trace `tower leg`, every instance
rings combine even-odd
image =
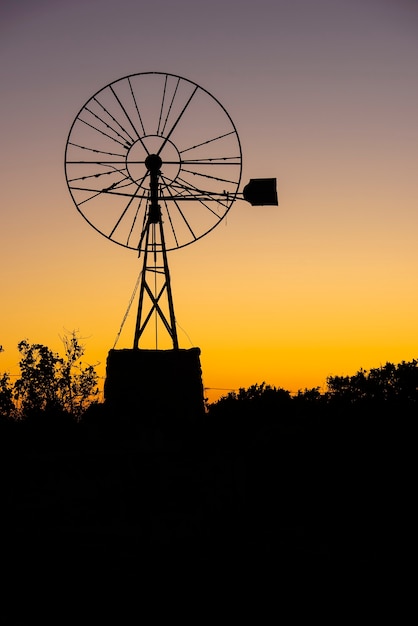
[[[157,223],[149,219],[146,226],[145,241],[146,241],[140,290],[133,348],[138,349],[140,340],[146,328],[152,319],[160,320],[170,336],[174,350],[179,348],[175,317],[170,275],[161,216],[160,211]],[[163,299],[167,301],[168,315],[163,311]],[[160,282],[158,294],[156,288],[157,276]],[[147,310],[146,306],[146,294],[150,304]],[[150,255],[154,261],[153,266],[149,262]],[[148,283],[154,277],[154,285]],[[150,229],[153,233],[150,239]]]

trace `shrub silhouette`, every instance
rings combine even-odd
[[[84,347],[81,343],[75,331],[64,336],[64,357],[60,356],[44,345],[37,343],[31,344],[26,340],[19,341],[18,348],[21,358],[19,362],[20,374],[13,385],[7,372],[0,377],[0,414],[3,418],[26,419],[32,418],[41,414],[56,415],[68,414],[78,421],[89,405],[94,401],[98,394],[97,382],[98,377],[93,365],[84,365],[81,361],[84,351]]]

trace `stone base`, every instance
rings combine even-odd
[[[155,350],[133,349],[110,350],[108,354],[104,390],[105,405],[117,415],[136,416],[148,423],[160,422],[178,418],[189,421],[195,421],[204,415],[204,394],[199,347],[186,350]]]

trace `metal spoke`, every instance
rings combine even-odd
[[[95,153],[101,154],[105,154],[111,156],[116,156],[125,157],[125,155],[123,154],[109,152],[96,149],[85,146],[79,145],[72,142],[68,142],[68,144],[81,149],[91,151]],[[72,161],[67,161],[67,163],[72,163]]]
[[[104,190],[94,190],[87,188],[70,187],[71,191],[95,191],[95,193],[91,196],[90,197],[85,199],[78,202],[78,206],[80,206],[102,194]]]
[[[139,137],[139,135],[125,108],[120,99],[111,85],[110,84],[110,89],[112,93],[126,117],[137,138]],[[130,138],[133,144],[136,141],[120,123],[108,112],[108,113],[116,122],[119,126]],[[107,110],[104,108],[103,106],[104,110]]]
[[[171,216],[167,205],[167,201],[165,199],[164,201],[166,210],[170,225],[171,231],[175,241],[177,248],[179,245],[179,244],[175,230]]]
[[[182,160],[180,163],[190,165],[194,164],[199,165],[231,165],[240,166],[239,156],[235,156],[233,157],[216,157],[210,158],[194,159]],[[230,160],[234,158],[234,161]]]
[[[178,202],[175,198],[173,198],[174,202],[174,203],[184,222],[195,240],[197,239],[197,238],[194,232],[184,214],[182,211]],[[169,193],[171,196],[171,191],[169,187],[168,188]]]
[[[114,161],[106,161],[102,160],[98,161],[74,160],[69,160],[68,159],[67,164],[88,165],[106,165],[113,166],[123,164],[121,163],[126,164],[126,159],[122,160]],[[142,162],[135,162],[138,163],[144,163],[144,161],[140,161]]]
[[[220,177],[213,176],[206,174],[198,172],[194,172],[190,170],[188,170],[182,167],[182,171],[197,176],[210,179],[233,184],[234,182],[233,180],[220,178]]]
[[[206,196],[207,194],[209,197],[209,192],[202,190],[199,188],[193,185],[184,179],[182,177],[178,176],[175,185],[172,185],[172,187],[177,189],[178,188],[191,193],[194,198],[196,194],[192,192],[197,192],[202,195]]]
[[[129,201],[124,210],[117,221],[114,227],[110,233],[108,238],[111,238],[113,234],[126,214],[126,213],[133,201],[137,196],[136,195],[142,183],[145,178],[145,175],[140,185],[138,185],[136,192],[133,194]]]
[[[184,154],[183,153],[213,142],[231,135],[235,134],[235,131],[231,131],[223,134],[200,143],[187,148],[180,151],[180,154]]]
[[[84,203],[102,193],[118,196],[131,197],[133,193],[113,191],[114,189],[129,186],[133,184],[138,184],[138,180],[132,181],[129,176],[124,176],[121,180],[114,183],[108,187],[105,187],[100,190],[89,188],[70,186],[70,189],[74,191],[84,191],[95,192],[95,194],[89,198],[86,199],[79,202],[79,204],[84,204]],[[137,198],[148,198],[148,193],[139,197],[135,191]],[[148,172],[141,180],[140,187],[147,176],[148,176]],[[129,179],[129,181],[126,185],[122,185],[123,182]]]
[[[127,119],[131,125],[143,147],[147,153],[148,155],[149,153],[142,139],[138,133],[126,110],[113,88],[110,84],[110,88],[114,96],[119,104]]]
[[[183,185],[178,185],[183,189],[191,191],[196,191],[203,195],[206,202],[211,201],[215,201],[225,207],[229,209],[230,203],[223,203],[219,197],[227,197],[230,195],[232,196],[233,194],[228,194],[225,192],[222,194],[203,190],[193,185],[179,176],[177,180],[184,183]],[[201,200],[197,195],[193,196],[198,200]]]
[[[133,193],[113,191],[113,190],[119,183],[115,183],[109,187],[104,188],[99,190],[97,189],[88,188],[71,186],[70,189],[74,191],[83,191],[96,192],[95,195],[100,195],[98,194],[104,193],[113,196],[131,197]],[[148,198],[148,194],[144,194],[140,196],[135,196],[138,198]],[[84,201],[78,202],[78,204],[83,204],[87,200],[82,200]],[[124,186],[133,185],[132,181],[128,184]]]
[[[104,136],[108,137],[108,138],[122,146],[126,149],[129,149],[130,146],[116,139],[107,133],[103,131],[91,124],[81,118],[78,120],[91,128]]]
[[[135,95],[133,91],[132,86],[130,79],[130,77],[128,77],[128,82],[130,89],[131,93],[135,106],[138,116],[142,129],[143,134],[146,135],[145,130],[140,113]]]
[[[128,245],[136,223],[140,209],[141,209],[142,201],[145,198],[142,196],[140,196],[138,206],[133,220],[131,226],[126,242],[127,246]]]
[[[71,179],[67,179],[69,183],[80,180],[84,180],[90,178],[98,178],[102,176],[111,175],[111,174],[120,173],[127,168],[122,168],[121,170],[117,170],[115,167],[112,171],[108,171],[89,175],[84,176]]]
[[[113,121],[119,126],[123,132],[127,135],[128,139],[119,133],[114,127],[109,124],[101,117],[95,113],[89,108],[86,106],[86,110],[98,120],[104,124],[108,129],[112,131],[126,143],[129,142],[132,144],[134,140],[132,138],[127,132],[115,119],[100,102],[96,99],[94,99],[97,104],[103,109],[106,114],[110,116]]]
[[[166,131],[165,130],[172,107],[173,104],[177,93],[180,82],[180,78],[178,78],[174,92],[168,109],[163,128],[161,131],[161,135],[162,134]],[[166,79],[166,83],[164,84],[167,84],[167,76]],[[162,110],[161,108],[161,112],[162,114]]]
[[[197,195],[194,195],[194,199],[200,203],[201,204],[218,218],[219,218],[219,215],[205,203],[211,199],[210,197],[206,199],[206,198],[203,199],[198,197]],[[228,205],[223,203],[222,202],[218,200],[218,204],[222,205],[220,206],[228,207]],[[199,193],[203,193],[201,192],[196,187],[196,191],[199,191]],[[187,189],[191,189],[189,186]]]
[[[164,106],[166,92],[168,77],[166,74],[164,82],[163,96],[161,100],[161,104],[157,129],[156,134],[160,136],[160,127],[163,110]]]
[[[157,153],[157,157],[159,155],[169,139],[179,122],[190,103],[192,99],[198,88],[197,86],[196,86],[192,93],[175,122],[166,136],[162,144]]]
[[[123,187],[128,187],[132,185],[133,183],[137,185],[137,180],[133,181],[129,175],[129,174],[123,176],[119,181],[114,182],[111,186],[106,189],[106,191],[112,189],[112,194],[114,189],[119,189]],[[121,184],[125,181],[130,181],[125,184]],[[123,171],[122,169],[121,172]]]

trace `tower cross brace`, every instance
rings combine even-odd
[[[147,157],[145,164],[150,174],[150,199],[145,227],[142,233],[139,249],[141,248],[142,240],[145,236],[145,248],[135,331],[133,349],[139,348],[139,342],[153,315],[158,315],[171,339],[174,349],[179,349],[170,276],[160,206],[158,202],[158,181],[162,160],[158,155],[152,154]],[[164,312],[160,300],[165,296],[167,300],[168,316]],[[151,303],[147,314],[145,314],[145,294],[149,297]],[[157,293],[157,275],[162,276],[163,281]],[[149,280],[154,277],[154,290],[150,287]],[[150,253],[153,260],[153,265],[149,261]]]

